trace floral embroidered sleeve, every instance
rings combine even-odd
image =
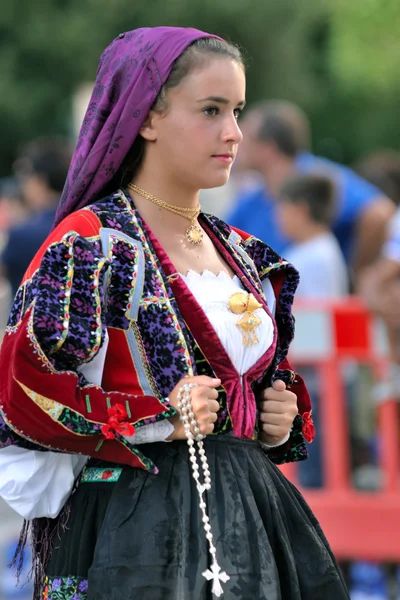
[[[0,353],[0,447],[14,444],[27,449],[47,449],[71,453],[77,453],[143,468],[156,472],[156,466],[125,438],[133,435],[136,428],[150,421],[155,422],[173,416],[176,412],[166,399],[153,396],[135,395],[116,391],[107,392],[97,385],[89,384],[77,369],[80,365],[91,362],[103,344],[106,328],[103,321],[104,301],[109,263],[102,253],[98,236],[84,238],[73,230],[48,245],[36,270],[22,284],[15,301]]]

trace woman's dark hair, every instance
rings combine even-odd
[[[151,110],[158,112],[163,112],[168,108],[167,103],[167,92],[171,89],[177,87],[188,74],[195,68],[200,67],[209,59],[210,55],[215,55],[228,58],[244,66],[244,61],[240,49],[234,44],[215,38],[210,37],[196,40],[174,61],[170,74],[166,82],[162,87],[156,99],[151,108]],[[134,177],[138,171],[144,158],[145,142],[141,135],[138,135],[131,147],[114,179],[115,187],[125,187]]]

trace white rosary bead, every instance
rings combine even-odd
[[[226,582],[230,578],[224,571],[219,575],[221,569],[218,564],[216,558],[216,549],[213,543],[213,538],[209,516],[206,512],[207,505],[203,498],[204,490],[211,490],[211,475],[203,442],[205,436],[201,434],[191,404],[191,390],[198,384],[184,384],[178,393],[178,408],[180,412],[180,419],[183,423],[189,451],[192,470],[192,476],[195,481],[200,500],[199,505],[202,512],[202,520],[206,537],[209,547],[209,551],[212,558],[212,568],[205,571],[201,574],[208,580],[215,578],[218,573],[218,580],[219,587],[216,591],[213,586],[213,593],[219,597],[222,593],[222,589],[219,580]],[[203,484],[200,483],[199,466],[197,462],[196,451],[194,439],[197,441],[197,448],[200,458],[203,474]]]

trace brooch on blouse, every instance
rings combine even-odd
[[[233,313],[240,316],[236,324],[241,330],[242,334],[243,344],[246,346],[251,346],[257,344],[259,340],[256,334],[255,329],[260,325],[262,321],[255,313],[256,310],[262,308],[262,304],[258,302],[252,293],[240,292],[236,292],[231,295],[228,301],[229,310]]]

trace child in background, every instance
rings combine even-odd
[[[283,233],[294,242],[285,253],[285,257],[300,273],[300,282],[297,291],[297,298],[320,298],[333,299],[346,295],[348,291],[348,278],[346,266],[338,241],[329,228],[335,212],[335,188],[333,183],[328,177],[314,174],[303,175],[299,174],[286,181],[280,191],[278,207],[278,217]],[[299,481],[303,487],[319,488],[324,484],[324,475],[322,465],[321,433],[319,409],[320,403],[319,384],[316,369],[311,366],[304,366],[298,370],[307,383],[313,402],[313,418],[318,434],[309,449],[309,461],[298,466]]]
[[[297,175],[287,181],[281,189],[278,207],[278,216],[282,229],[287,237],[291,239],[293,243],[285,254],[285,258],[299,270],[300,276],[300,282],[297,292],[297,298],[336,298],[348,294],[348,276],[345,262],[338,242],[331,230],[331,225],[335,212],[335,188],[333,182],[327,177],[321,175],[309,174],[307,175]]]

